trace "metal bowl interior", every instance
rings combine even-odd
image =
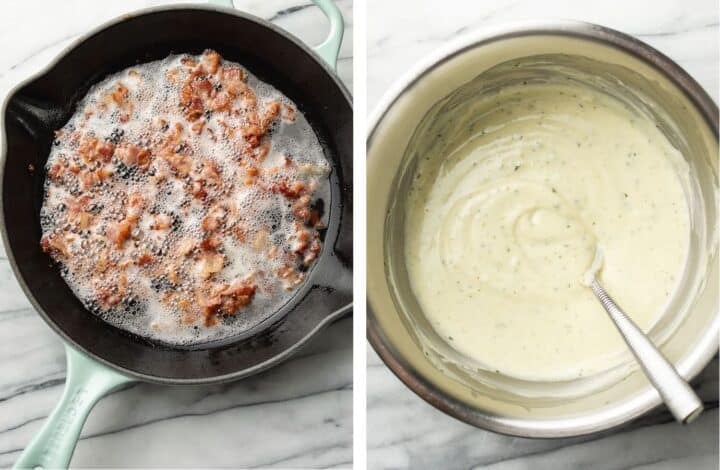
[[[694,251],[707,256],[691,256],[687,275],[694,278],[697,290],[680,299],[689,304],[689,314],[677,325],[661,325],[651,335],[662,344],[662,349],[685,377],[695,376],[717,352],[718,316],[717,216],[717,108],[696,83],[671,61],[642,43],[616,32],[581,23],[559,23],[550,25],[529,25],[463,39],[415,69],[403,83],[385,97],[375,116],[368,143],[368,337],[378,353],[398,377],[423,398],[445,412],[474,425],[502,433],[531,437],[556,437],[586,434],[617,426],[649,410],[660,402],[658,395],[639,371],[620,376],[608,385],[580,395],[566,395],[567,384],[542,383],[533,399],[479,380],[461,368],[447,367],[424,343],[432,334],[422,320],[402,269],[401,245],[402,196],[411,162],[402,157],[418,123],[434,104],[460,86],[495,65],[524,57],[552,54],[579,56],[633,72],[678,128],[685,146],[682,150],[692,168],[697,184],[693,190],[700,224],[694,238]]]
[[[351,309],[352,287],[352,109],[349,95],[332,71],[304,44],[271,24],[242,13],[198,7],[157,8],[127,16],[102,27],[75,43],[41,74],[20,85],[8,98],[3,109],[2,198],[3,236],[10,261],[24,291],[48,324],[70,344],[117,370],[143,380],[166,383],[196,383],[237,379],[264,369],[287,357],[322,327]],[[329,216],[323,251],[304,284],[283,308],[240,337],[190,348],[176,348],[154,343],[112,327],[86,311],[39,247],[39,212],[43,198],[44,167],[55,130],[65,123],[90,86],[107,75],[135,64],[160,59],[172,53],[199,53],[208,48],[216,49],[224,58],[241,63],[262,80],[276,87],[295,102],[311,123],[332,166],[330,200],[324,203]]]

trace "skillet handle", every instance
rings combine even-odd
[[[323,12],[328,19],[330,24],[330,30],[326,39],[319,45],[314,47],[315,52],[335,71],[337,67],[337,62],[344,32],[344,21],[341,13],[339,9],[332,0],[312,0]],[[233,0],[209,0],[209,3],[228,8],[234,8]]]
[[[330,30],[327,37],[324,42],[314,48],[316,52],[333,70],[337,70],[337,63],[341,44],[344,33],[344,21],[341,13],[339,9],[332,0],[313,0],[316,5],[320,8],[328,19],[330,24]]]
[[[74,451],[83,426],[90,411],[100,398],[121,386],[135,381],[89,358],[66,345],[67,375],[65,387],[61,400],[49,417],[42,428],[25,449],[13,467],[18,469],[53,468],[67,468]]]

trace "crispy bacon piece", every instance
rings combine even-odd
[[[296,119],[296,112],[295,108],[287,104],[283,104],[281,111],[281,119],[286,122],[293,123]]]
[[[286,266],[278,270],[277,274],[279,278],[283,280],[285,285],[286,289],[291,289],[300,283],[304,279],[304,275],[298,272],[297,270],[290,266]]]
[[[222,241],[220,237],[215,235],[211,235],[203,239],[200,245],[201,250],[212,251],[218,248],[222,245]]]
[[[232,100],[232,96],[228,92],[224,91],[220,91],[210,100],[209,104],[209,108],[217,112],[228,111],[229,107]]]
[[[48,176],[53,180],[58,180],[62,179],[65,175],[66,170],[68,166],[67,167],[67,162],[63,160],[58,160],[60,161],[55,162],[52,166],[48,171]]]
[[[216,164],[211,161],[209,161],[204,164],[201,172],[201,176],[205,179],[212,182],[217,183],[221,183],[221,173]]]
[[[170,165],[174,173],[181,178],[186,177],[189,173],[192,167],[191,162],[189,158],[181,154],[177,153],[173,153],[165,157],[165,159]]]
[[[308,267],[318,256],[321,250],[321,243],[316,233],[309,247],[306,251],[303,260],[303,264]]]
[[[199,257],[199,261],[198,265],[199,273],[202,279],[207,279],[222,269],[224,264],[224,255],[211,251],[203,251]]]
[[[189,105],[192,100],[194,96],[194,91],[191,82],[185,82],[181,88],[180,99],[180,103],[185,106]]]
[[[210,80],[206,79],[201,79],[199,80],[195,80],[190,84],[191,88],[195,95],[200,96],[205,98],[209,97],[212,90],[213,90],[213,86]]]
[[[301,182],[295,182],[290,185],[288,185],[286,181],[281,181],[272,187],[272,191],[277,193],[278,192],[282,194],[286,197],[290,199],[296,199],[300,197],[306,186]]]
[[[259,146],[262,138],[266,134],[258,125],[250,124],[242,129],[242,133],[243,137],[250,146],[251,148],[255,148]]]
[[[142,267],[143,267],[147,266],[151,264],[154,258],[151,254],[147,252],[143,252],[138,258],[137,260],[137,264]]]
[[[234,97],[245,93],[249,89],[245,81],[247,77],[243,70],[236,66],[223,66],[221,74],[221,82],[230,95]]]
[[[63,239],[62,235],[56,234],[51,235],[44,235],[41,239],[41,247],[44,252],[50,254],[58,253],[66,257],[70,255],[69,248]]]
[[[186,256],[192,252],[195,246],[195,242],[189,238],[184,238],[177,244],[176,253],[182,257]]]
[[[241,309],[250,304],[256,292],[257,286],[252,284],[247,280],[237,279],[230,284],[220,284],[212,288],[209,297],[201,296],[198,300],[198,304],[203,307],[203,313],[205,325],[210,326],[216,324],[218,314],[234,315]]]
[[[128,202],[128,208],[126,212],[126,218],[129,222],[133,223],[137,221],[141,215],[143,211],[145,204],[145,198],[137,191],[130,194]]]
[[[185,116],[188,121],[195,121],[203,115],[204,111],[204,107],[203,102],[201,98],[195,95],[193,95],[187,105]]]
[[[111,93],[111,98],[116,104],[121,105],[126,102],[129,96],[129,91],[127,87],[121,83],[118,84]]]
[[[196,121],[191,125],[191,130],[196,134],[201,134],[203,130],[206,123],[205,119],[200,119]]]
[[[131,145],[126,147],[120,147],[115,150],[115,153],[122,162],[127,166],[134,166],[136,165],[142,168],[147,168],[151,160],[151,153],[149,149],[140,147],[135,145]]]
[[[309,195],[304,195],[299,197],[293,205],[293,213],[296,218],[304,222],[308,221],[310,217],[310,209],[309,205],[311,200]]]
[[[207,192],[204,188],[204,180],[200,179],[193,181],[191,191],[194,196],[199,199],[203,199],[207,196]]]
[[[224,218],[226,214],[225,210],[219,207],[214,207],[216,208],[211,209],[206,217],[203,218],[202,223],[202,227],[203,231],[208,232],[212,232],[218,230],[222,226]]]
[[[206,50],[203,54],[203,64],[207,70],[211,74],[215,74],[222,61],[221,56],[216,51],[210,50]]]
[[[166,214],[160,214],[155,216],[153,223],[149,226],[151,230],[165,230],[169,228],[172,224],[173,218]]]
[[[101,141],[93,137],[86,137],[81,139],[78,149],[78,153],[85,164],[90,164],[97,161],[109,162],[114,154],[115,147],[113,143],[105,141]]]
[[[110,241],[118,248],[123,248],[126,240],[130,238],[132,227],[131,223],[127,220],[124,220],[110,225],[107,230],[107,236]]]
[[[280,104],[277,100],[269,103],[266,107],[265,111],[260,121],[260,126],[264,129],[268,129],[271,124],[276,120],[279,114],[280,110]]]

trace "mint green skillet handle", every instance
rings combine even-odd
[[[339,9],[332,0],[312,0],[323,12],[330,22],[330,30],[328,36],[324,42],[314,48],[315,52],[334,70],[336,69],[339,52],[344,32],[344,21],[341,13]],[[232,0],[209,0],[209,3],[230,8],[234,7]]]
[[[77,443],[82,428],[90,411],[100,398],[123,385],[135,381],[89,358],[66,345],[67,373],[65,388],[62,398],[40,431],[22,453],[14,468],[25,469],[43,468],[48,469],[67,468]]]

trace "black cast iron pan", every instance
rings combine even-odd
[[[123,17],[93,32],[69,48],[53,65],[11,92],[3,107],[2,190],[2,233],[8,257],[23,290],[42,317],[66,342],[68,353],[68,375],[64,397],[43,429],[16,464],[19,468],[67,466],[86,416],[97,400],[116,387],[135,380],[172,384],[195,384],[234,380],[259,372],[287,358],[321,328],[352,309],[352,107],[349,94],[332,71],[343,29],[340,13],[330,0],[316,1],[331,21],[331,35],[318,52],[332,58],[330,68],[318,55],[289,34],[260,19],[232,10],[197,6],[151,9]],[[40,235],[39,213],[43,197],[44,167],[53,138],[53,131],[63,126],[91,85],[108,75],[138,63],[161,59],[172,53],[199,53],[208,48],[217,50],[224,58],[242,64],[263,81],[272,84],[297,104],[319,137],[332,168],[330,198],[324,202],[329,220],[322,251],[307,280],[288,303],[264,322],[231,341],[212,343],[192,348],[174,348],[145,340],[109,325],[86,310],[39,247]]]

